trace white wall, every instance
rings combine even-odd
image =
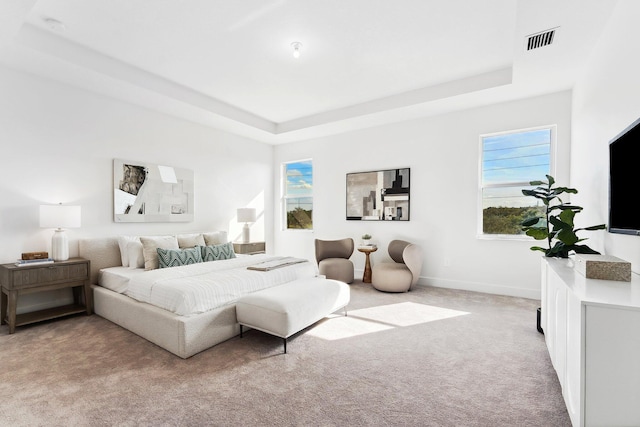
[[[640,12],[640,1],[621,1],[613,13],[603,34],[591,55],[587,71],[580,79],[573,92],[571,182],[580,192],[572,199],[586,209],[579,215],[582,226],[606,223],[608,219],[608,144],[611,139],[640,117],[640,57],[637,43],[640,38],[640,27],[637,22]],[[602,232],[590,234],[589,245],[605,254],[616,256],[632,263],[632,270],[640,274],[640,237]],[[630,209],[635,209],[634,205],[638,195],[629,194]]]
[[[231,240],[241,234],[241,225],[235,222],[236,207],[254,206],[265,212],[252,229],[252,238],[271,240],[272,228],[273,193],[272,146],[188,122],[105,97],[16,71],[0,67],[0,143],[2,147],[0,158],[0,234],[0,262],[14,262],[22,252],[49,250],[52,230],[39,229],[39,204],[54,204],[60,202],[80,205],[82,209],[82,228],[68,230],[71,256],[77,255],[78,238],[110,236],[120,234],[169,234],[194,231],[228,230]],[[113,158],[142,161],[191,169],[195,178],[195,217],[192,223],[114,223],[113,218]],[[53,299],[64,297],[60,293],[53,296],[26,296],[19,304],[18,311],[27,311],[36,306],[57,305]]]
[[[540,298],[540,253],[528,250],[536,242],[531,239],[515,241],[481,240],[477,238],[479,134],[554,124],[558,125],[558,168],[555,177],[561,182],[569,180],[570,115],[571,103],[570,91],[525,100],[501,104],[302,142],[276,146],[274,160],[275,171],[284,162],[312,157],[314,168],[314,231],[283,231],[279,220],[275,225],[275,250],[314,258],[314,238],[329,239],[352,237],[358,242],[363,233],[370,233],[380,249],[371,256],[374,263],[387,259],[386,247],[389,241],[396,238],[405,239],[421,245],[424,251],[424,266],[420,283],[439,286],[536,298]],[[411,167],[411,218],[409,222],[375,222],[345,221],[345,173]],[[364,265],[364,255],[357,252],[351,257],[360,275]],[[280,183],[275,182],[275,194],[279,195]],[[282,215],[277,207],[276,220]]]

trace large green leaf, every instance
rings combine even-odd
[[[576,253],[585,254],[600,254],[600,252],[598,252],[590,248],[589,246],[585,245],[575,245],[574,244],[573,249]]]
[[[572,229],[572,224],[562,220],[559,216],[549,216],[549,223],[552,224],[553,228],[558,231],[568,228]]]
[[[528,189],[521,189],[522,193],[526,196],[530,196],[533,197],[540,199],[548,199],[549,197],[548,193],[546,191],[539,189],[532,189],[534,190]]]
[[[563,211],[570,211],[576,214],[582,211],[582,208],[571,205],[566,205],[562,204],[564,205],[555,205],[551,207],[548,208],[548,213],[554,213],[555,216],[559,216],[561,215]],[[560,211],[560,213],[555,213],[556,211]]]
[[[561,221],[565,223],[570,225],[572,228],[574,225],[574,218],[576,213],[572,210],[570,209],[566,209],[562,211],[561,211],[559,215],[558,215]]]
[[[554,257],[567,258],[568,256],[568,250],[564,244],[564,243],[560,242],[556,242],[554,246],[547,250],[546,255],[548,257]]]
[[[531,217],[533,218],[528,218],[522,221],[521,224],[524,227],[530,227],[538,223],[540,219],[539,217]]]
[[[556,256],[560,257],[561,258],[568,258],[571,247],[568,246],[564,244],[559,244],[561,245],[557,245],[557,249]]]
[[[546,228],[542,228],[533,227],[526,229],[526,235],[532,237],[537,240],[542,240],[547,238],[548,237],[548,233]]]
[[[576,189],[567,187],[557,187],[552,191],[556,194],[568,193],[573,194],[577,194],[578,192]]]
[[[566,245],[573,245],[579,241],[579,239],[573,230],[569,228],[564,228],[558,233],[556,237],[562,242]]]
[[[586,227],[584,228],[580,228],[576,229],[576,231],[581,230],[585,230],[592,231],[597,230],[606,229],[606,224],[601,224],[599,225]]]

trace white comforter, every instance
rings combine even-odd
[[[269,255],[259,254],[220,261],[205,262],[185,266],[153,270],[132,277],[129,281],[128,288],[125,294],[139,301],[145,302],[181,315],[190,315],[208,311],[236,301],[242,295],[298,279],[317,276],[318,272],[316,264],[308,261],[266,271],[247,270],[247,267],[279,258]]]

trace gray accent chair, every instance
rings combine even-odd
[[[372,271],[372,286],[378,290],[388,292],[407,292],[416,284],[419,278],[423,262],[421,247],[406,241],[400,240],[392,240],[388,246],[388,252],[393,262],[382,262],[374,265]]]
[[[315,239],[315,252],[319,270],[319,274],[324,275],[329,279],[338,280],[347,283],[352,283],[354,280],[354,264],[349,260],[354,250],[354,242],[352,238],[346,238],[338,240],[325,240]]]

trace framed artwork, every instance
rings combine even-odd
[[[346,220],[353,220],[410,221],[410,168],[402,168],[367,172],[347,173],[346,178]]]
[[[145,162],[113,159],[114,217],[114,222],[186,222],[193,221],[194,203],[194,174],[192,170],[153,164]]]

